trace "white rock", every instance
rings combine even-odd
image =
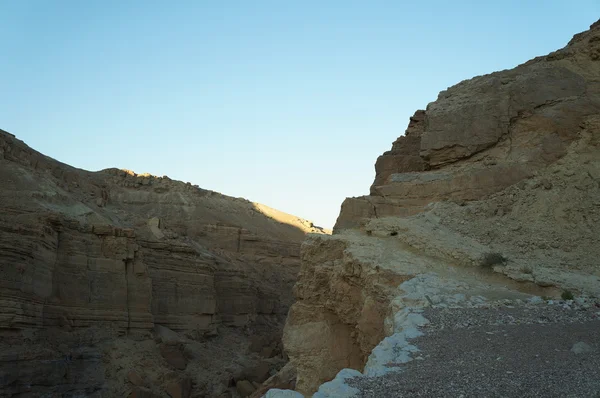
[[[347,378],[361,377],[364,375],[360,372],[353,369],[342,369],[332,381],[322,384],[317,392],[311,398],[350,398],[358,396],[359,390],[346,384]]]
[[[386,337],[380,344],[373,349],[368,359],[364,372],[366,376],[379,376],[384,374],[401,370],[398,366],[391,367],[387,364],[401,364],[406,363],[412,360],[411,354],[419,351],[417,347],[408,343],[407,338],[415,338],[424,334],[415,328],[410,328],[401,333],[395,333],[394,335]]]
[[[590,345],[584,342],[576,342],[571,349],[571,352],[578,354],[593,352],[595,350]]]
[[[430,322],[419,313],[412,312],[410,308],[406,308],[395,314],[394,319],[394,333],[400,333],[407,329],[426,325]]]
[[[528,301],[530,304],[534,304],[535,305],[544,303],[544,301],[541,297],[537,296],[536,296],[529,298]]]

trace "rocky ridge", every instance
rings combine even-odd
[[[441,92],[437,100],[413,115],[406,132],[376,162],[376,176],[369,196],[345,199],[332,237],[309,236],[302,246],[302,265],[295,289],[296,301],[291,308],[284,331],[283,345],[298,373],[296,391],[271,390],[266,396],[327,397],[367,396],[380,385],[391,385],[383,379],[402,370],[418,356],[419,341],[428,341],[426,308],[449,310],[459,322],[476,322],[463,308],[522,308],[544,313],[541,302],[575,296],[590,312],[586,322],[595,322],[600,288],[600,269],[596,260],[600,255],[600,106],[600,21],[593,24],[588,31],[575,35],[566,47],[515,68],[469,79]],[[560,337],[561,319],[553,336]],[[401,374],[393,382],[402,385]],[[405,396],[418,396],[416,389]],[[570,308],[572,302],[560,301]]]
[[[261,383],[285,363],[280,344],[283,322],[293,299],[291,292],[299,266],[300,244],[306,232],[325,233],[307,221],[243,199],[229,197],[168,178],[115,169],[89,172],[65,165],[37,152],[5,131],[0,131],[0,358],[0,396],[150,396],[214,396],[234,390],[238,381]],[[211,362],[200,360],[210,355]]]

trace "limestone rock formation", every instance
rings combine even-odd
[[[2,396],[56,394],[96,396],[122,396],[139,384],[161,397],[169,390],[186,397],[189,379],[197,393],[212,394],[227,388],[227,378],[260,360],[260,355],[249,352],[250,338],[261,337],[264,347],[269,347],[273,370],[283,365],[279,343],[284,319],[293,300],[292,289],[298,269],[300,245],[306,232],[324,232],[307,221],[242,199],[233,198],[170,179],[115,169],[92,172],[76,169],[36,152],[7,132],[0,131],[0,391]],[[196,364],[188,359],[210,354],[215,358],[212,364]],[[181,337],[179,341],[164,330]],[[245,363],[244,355],[254,358]]]
[[[460,201],[478,200],[530,177],[565,156],[568,147],[577,140],[587,123],[592,123],[600,108],[599,66],[597,56],[600,41],[598,27],[594,24],[590,30],[574,37],[565,48],[545,56],[534,59],[511,70],[498,72],[464,81],[440,93],[437,100],[429,104],[425,111],[417,111],[411,120],[407,132],[394,143],[392,149],[378,158],[376,165],[376,178],[370,196],[346,199],[336,225],[337,230],[358,226],[366,219],[374,217],[405,216],[420,213],[428,203],[451,200]]]
[[[413,115],[405,134],[394,142],[392,148],[377,159],[375,180],[368,196],[345,199],[332,237],[310,237],[303,245],[301,270],[295,289],[297,302],[292,306],[284,332],[284,347],[297,371],[296,391],[326,398],[335,384],[321,384],[334,378],[343,367],[374,375],[405,360],[407,324],[413,326],[420,307],[437,305],[450,306],[502,300],[526,300],[533,295],[559,297],[564,288],[581,297],[600,297],[600,201],[600,21],[573,38],[564,48],[511,69],[467,80],[441,92],[437,100]],[[414,315],[406,308],[416,308]]]

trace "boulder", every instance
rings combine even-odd
[[[236,389],[238,393],[241,397],[247,397],[251,395],[256,389],[252,383],[250,381],[246,380],[241,380],[236,383]]]
[[[173,381],[168,384],[166,390],[171,398],[188,398],[191,396],[192,386],[192,382],[190,378],[185,378]]]
[[[154,329],[155,336],[160,339],[160,341],[167,345],[176,345],[182,342],[184,340],[177,333],[170,329],[162,325],[155,324]]]

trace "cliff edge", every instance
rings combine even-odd
[[[466,80],[440,93],[436,101],[415,112],[404,135],[395,140],[391,149],[377,159],[375,180],[368,196],[345,199],[332,237],[309,237],[302,246],[302,266],[295,289],[296,301],[291,308],[284,332],[284,348],[298,371],[297,390],[315,397],[357,396],[344,380],[366,376],[379,377],[409,361],[418,348],[410,343],[429,322],[422,314],[424,308],[488,308],[524,306],[529,303],[562,300],[568,306],[574,297],[585,303],[600,297],[600,201],[600,20],[574,38],[562,49],[507,70]]]
[[[261,383],[285,363],[280,342],[284,319],[293,300],[292,289],[300,263],[300,245],[306,233],[326,233],[307,221],[243,199],[230,197],[167,178],[114,169],[91,172],[77,169],[40,154],[4,130],[0,135],[0,396],[165,396],[173,391],[220,396],[241,381]]]

